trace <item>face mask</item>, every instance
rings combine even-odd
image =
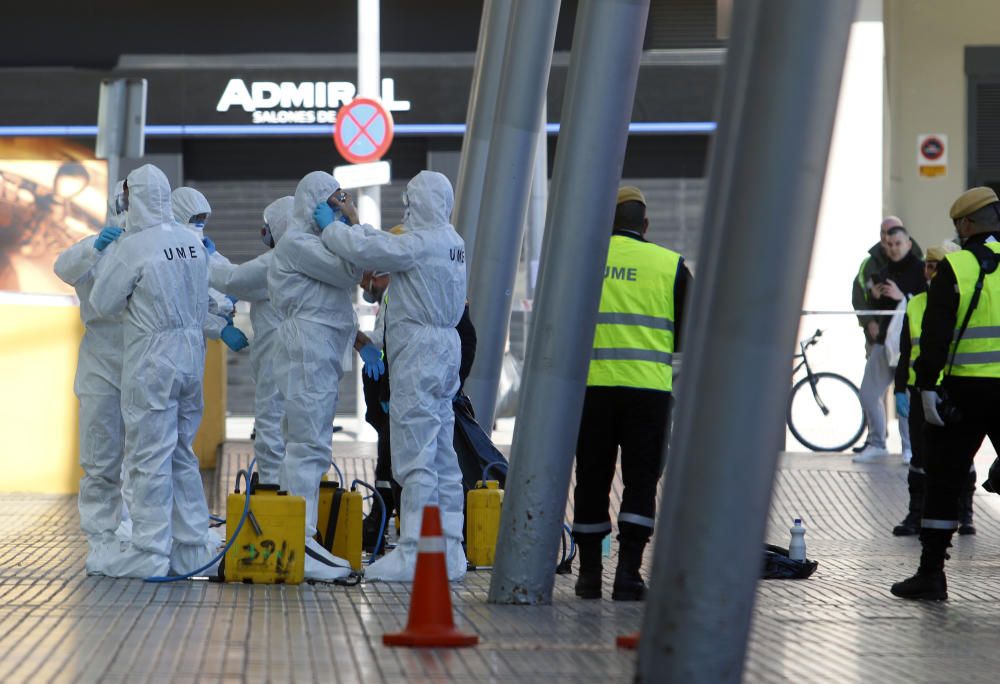
[[[192,221],[190,224],[194,229],[199,231],[203,231],[207,221],[201,220],[203,221]]]
[[[266,223],[261,230],[261,238],[263,243],[269,248],[275,248],[275,243],[269,227]]]
[[[115,214],[120,215],[127,211],[128,205],[124,193],[122,193],[115,196]]]

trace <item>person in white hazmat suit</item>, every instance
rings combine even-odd
[[[131,543],[108,551],[102,574],[119,577],[143,577],[173,573],[184,574],[207,564],[216,553],[218,538],[208,530],[208,511],[196,456],[190,448],[201,418],[205,344],[202,330],[208,307],[208,255],[202,244],[171,217],[170,190],[166,177],[157,167],[147,164],[129,173],[125,186],[128,205],[125,238],[101,261],[90,296],[91,305],[100,317],[123,316],[122,411],[125,428],[125,461],[134,491],[132,506],[133,534]]]
[[[78,503],[81,528],[87,536],[89,549],[85,567],[88,574],[102,574],[104,550],[114,547],[116,539],[128,540],[131,534],[126,497],[129,492],[122,480],[124,437],[120,390],[123,347],[122,316],[101,317],[89,301],[98,262],[108,253],[108,247],[121,236],[125,218],[123,181],[119,181],[109,196],[109,224],[98,234],[81,240],[61,253],[54,264],[54,271],[59,278],[75,288],[80,304],[81,318],[85,326],[85,333],[80,345],[74,390],[80,402],[79,423],[79,457],[83,475],[80,481]]]
[[[261,484],[278,484],[285,450],[281,427],[284,405],[278,389],[274,366],[279,344],[277,330],[282,319],[269,298],[267,276],[269,266],[274,256],[273,249],[284,234],[291,219],[294,197],[286,196],[272,202],[264,209],[262,239],[269,250],[253,259],[237,266],[216,251],[210,262],[210,285],[218,291],[250,303],[250,315],[254,337],[250,358],[255,388],[254,400],[256,437],[254,443],[256,466]]]
[[[452,186],[443,174],[423,170],[408,183],[404,198],[404,233],[398,236],[363,225],[350,225],[337,221],[331,208],[318,203],[313,216],[322,228],[322,243],[332,252],[366,269],[392,272],[392,300],[386,314],[385,347],[390,365],[390,434],[393,476],[403,489],[399,506],[402,530],[397,548],[368,567],[365,579],[392,581],[413,581],[423,508],[427,505],[440,506],[449,581],[463,579],[468,564],[462,546],[464,518],[462,476],[453,444],[454,416],[452,400],[459,388],[460,340],[456,330],[466,303],[466,272],[464,242],[449,222],[454,202]],[[334,202],[351,223],[357,224],[357,211],[348,197],[345,203]]]
[[[194,234],[208,250],[210,265],[220,259],[228,263],[217,251],[213,242],[205,237],[204,228],[212,212],[211,207],[204,195],[198,190],[188,187],[178,187],[171,194],[171,205],[174,219]],[[209,313],[204,330],[207,339],[221,339],[232,351],[239,352],[249,344],[245,334],[236,327],[227,327],[226,323],[232,325],[236,302],[217,289],[209,287]],[[218,325],[221,319],[222,325]]]
[[[292,218],[285,234],[277,244],[268,271],[269,298],[282,317],[278,332],[280,342],[273,369],[286,407],[282,425],[285,442],[285,456],[280,478],[280,484],[292,494],[304,497],[306,502],[306,542],[305,575],[307,579],[330,581],[349,574],[349,563],[330,554],[315,540],[319,484],[332,462],[332,428],[345,353],[356,336],[357,321],[352,302],[354,289],[361,279],[361,269],[323,248],[313,216],[313,208],[339,190],[339,183],[328,173],[314,170],[300,181],[295,192]]]

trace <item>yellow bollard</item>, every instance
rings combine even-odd
[[[193,444],[193,448],[202,469],[216,468],[218,455],[226,437],[225,431],[227,392],[226,346],[219,340],[206,340],[206,356],[203,387],[204,407],[201,424]]]

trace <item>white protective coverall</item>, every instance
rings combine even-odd
[[[449,223],[455,197],[450,182],[440,173],[422,170],[407,186],[408,209],[404,221],[405,233],[398,236],[366,226],[349,226],[335,221],[321,233],[326,248],[365,269],[392,272],[391,300],[386,313],[385,347],[390,367],[390,431],[393,476],[402,488],[400,512],[402,530],[398,547],[366,569],[365,579],[412,582],[424,505],[439,505],[445,538],[448,578],[454,581],[464,577],[467,564],[462,544],[464,522],[462,477],[453,443],[454,415],[452,400],[459,388],[460,342],[456,327],[462,317],[466,299],[466,270],[463,240]]]
[[[172,212],[175,220],[196,235],[198,240],[202,241],[204,237],[204,221],[199,225],[191,219],[200,214],[212,215],[211,207],[204,195],[199,191],[190,187],[178,187],[171,194],[171,202]],[[235,309],[233,304],[219,289],[209,288],[209,316],[205,330],[206,338],[211,339],[219,339],[221,329],[227,324],[226,317],[231,317]],[[221,255],[216,253],[209,256],[210,265],[220,260],[224,263],[230,263]]]
[[[285,405],[283,428],[285,456],[280,478],[282,487],[306,500],[306,542],[305,577],[312,579],[331,580],[346,575],[348,563],[329,554],[315,540],[319,482],[330,467],[332,456],[332,428],[345,353],[355,337],[358,324],[351,299],[363,273],[359,268],[324,249],[313,216],[314,207],[340,187],[329,173],[316,171],[308,174],[298,184],[294,198],[293,216],[286,233],[276,246],[268,274],[269,298],[282,317],[274,369]]]
[[[268,269],[275,253],[270,250],[238,266],[220,255],[210,261],[210,283],[213,288],[244,301],[250,302],[250,315],[254,337],[250,350],[250,358],[255,387],[255,432],[254,449],[257,469],[261,483],[278,485],[285,449],[281,428],[284,405],[277,386],[274,363],[280,344],[277,331],[281,318],[269,298],[267,282]],[[286,196],[271,203],[264,209],[264,222],[268,227],[276,245],[286,231],[292,216],[294,197]]]
[[[97,235],[83,239],[60,254],[54,265],[56,276],[75,288],[79,300],[81,317],[86,329],[79,351],[74,391],[80,402],[79,425],[79,455],[83,476],[80,481],[78,503],[81,528],[88,537],[89,549],[86,564],[87,574],[101,574],[103,550],[114,547],[116,529],[126,541],[130,536],[126,503],[123,499],[122,469],[124,440],[120,387],[122,367],[123,339],[121,316],[101,317],[89,301],[98,261],[117,247],[115,242],[99,252],[94,246]],[[109,225],[123,226],[125,213],[116,214],[117,199],[123,194],[123,182],[118,182],[109,199]]]
[[[208,529],[208,512],[197,459],[191,446],[201,418],[205,346],[202,328],[207,313],[208,263],[206,248],[188,231],[174,222],[171,215],[169,183],[157,167],[145,164],[128,175],[129,205],[126,222],[127,238],[119,240],[116,249],[101,260],[89,301],[99,316],[113,316],[123,313],[124,351],[122,374],[122,411],[125,427],[125,461],[134,491],[132,543],[109,558],[103,572],[111,576],[144,577],[172,572],[183,574],[208,563],[215,554],[218,538]]]

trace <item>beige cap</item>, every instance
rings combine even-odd
[[[978,210],[984,207],[999,201],[998,196],[992,188],[981,186],[970,189],[961,194],[954,202],[949,212],[951,220],[955,220],[969,215]]]
[[[616,205],[629,201],[636,201],[642,203],[645,207],[646,203],[644,195],[639,188],[632,186],[622,186],[618,191]]]
[[[942,261],[948,253],[959,251],[960,247],[952,241],[945,241],[940,245],[931,246],[927,249],[926,256],[926,261]]]

